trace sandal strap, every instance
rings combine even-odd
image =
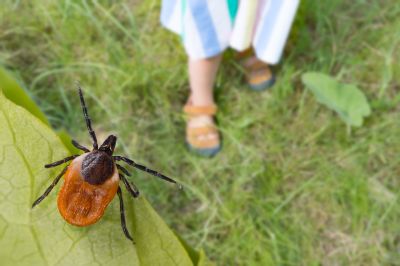
[[[273,75],[271,73],[267,72],[263,73],[261,73],[257,75],[249,75],[247,78],[248,83],[254,85],[263,83],[273,79]]]
[[[187,128],[187,135],[190,137],[197,137],[201,135],[204,135],[212,133],[217,133],[217,130],[215,126],[213,125],[206,125],[208,126],[196,127],[191,127]]]
[[[249,72],[264,69],[269,69],[269,68],[268,64],[258,59],[254,52],[253,48],[248,48],[248,49],[244,51],[237,54],[237,58],[241,63],[244,68]]]
[[[202,149],[203,148],[212,148],[218,146],[220,143],[220,141],[216,127],[213,125],[209,125],[201,127],[187,128],[186,137],[187,142],[192,146],[196,148]],[[217,138],[205,139],[200,139],[198,138],[203,135],[207,135],[209,134],[217,134]]]
[[[220,144],[220,140],[217,138],[213,139],[202,140],[194,139],[189,139],[188,142],[191,146],[197,148],[197,149],[214,148],[219,146]]]
[[[183,111],[187,114],[192,115],[215,115],[217,111],[217,107],[216,105],[204,106],[195,106],[187,104],[184,107]]]
[[[236,54],[236,59],[240,61],[243,60],[244,60],[252,56],[253,54],[254,56],[254,52],[252,48],[249,48]]]
[[[243,66],[249,71],[255,71],[265,69],[269,69],[269,66],[265,63],[258,59],[253,62],[250,63],[250,60],[246,62],[243,63]]]

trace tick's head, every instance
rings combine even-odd
[[[109,155],[111,156],[113,154],[115,147],[117,139],[117,137],[113,135],[111,135],[107,137],[107,138],[99,148],[99,150],[105,152]]]

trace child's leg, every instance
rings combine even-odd
[[[213,115],[215,114],[215,105],[213,95],[213,88],[216,75],[221,59],[221,54],[212,58],[195,60],[189,59],[188,65],[191,91],[191,94],[187,105],[193,107],[185,110],[189,115],[186,139],[190,146],[198,152],[203,155],[211,156],[218,152],[220,145],[219,135],[214,123]]]
[[[275,77],[266,63],[258,59],[251,48],[247,50],[239,53],[237,57],[245,69],[246,73],[247,82],[251,89],[258,91],[261,91],[265,89],[269,88],[273,85],[275,81]]]
[[[216,75],[222,56],[219,55],[211,58],[194,60],[190,59],[188,63],[189,67],[189,73],[191,92],[191,96],[192,104],[196,106],[208,106],[214,104],[213,95],[213,91],[214,83]]]

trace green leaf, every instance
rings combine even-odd
[[[370,106],[363,92],[354,85],[340,83],[330,76],[321,73],[313,72],[309,72],[302,75],[302,81],[310,91],[312,91],[318,101],[338,113],[341,119],[349,125],[356,126],[361,126],[363,123],[363,118],[369,116],[371,112]]]
[[[7,98],[14,103],[26,109],[44,123],[50,127],[50,124],[44,113],[41,111],[35,103],[29,96],[26,92],[4,69],[0,68],[0,90],[2,90],[6,98]],[[79,151],[71,143],[71,139],[69,135],[64,131],[66,130],[62,130],[57,133],[59,137],[64,144],[70,152],[75,153]]]
[[[11,101],[20,106],[23,107],[43,122],[48,125],[50,125],[46,117],[42,111],[38,107],[35,103],[28,95],[23,88],[19,86],[19,85],[4,69],[0,68],[0,88],[3,92],[6,97]]]
[[[128,225],[137,245],[133,244],[124,237],[120,225],[118,199],[113,200],[102,219],[94,225],[86,227],[77,227],[67,224],[58,213],[56,205],[56,196],[61,184],[39,205],[33,211],[30,207],[33,201],[46,189],[62,167],[52,170],[43,168],[44,164],[54,161],[69,155],[68,151],[63,145],[55,133],[45,124],[26,110],[7,100],[0,90],[0,251],[0,257],[1,265],[94,265],[98,264],[117,265],[194,265],[185,249],[178,239],[150,206],[142,196],[134,200],[128,194],[124,192]]]
[[[208,259],[204,251],[202,250],[200,250],[199,255],[199,259],[197,265],[202,266],[214,266],[215,264]]]
[[[139,197],[133,206],[133,211],[134,215],[133,220],[134,221],[133,230],[137,248],[140,251],[139,256],[140,262],[144,265],[192,265],[192,262],[184,246],[180,242],[173,232],[169,229],[157,214],[143,197]]]

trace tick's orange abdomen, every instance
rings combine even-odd
[[[59,211],[63,218],[70,224],[78,226],[86,226],[96,223],[103,215],[106,208],[114,197],[118,189],[119,182],[119,178],[117,169],[114,164],[114,171],[112,177],[108,178],[102,185],[92,185],[87,182],[85,182],[81,174],[81,167],[83,159],[88,154],[84,154],[73,160],[64,176],[64,183],[59,193],[57,202]]]

